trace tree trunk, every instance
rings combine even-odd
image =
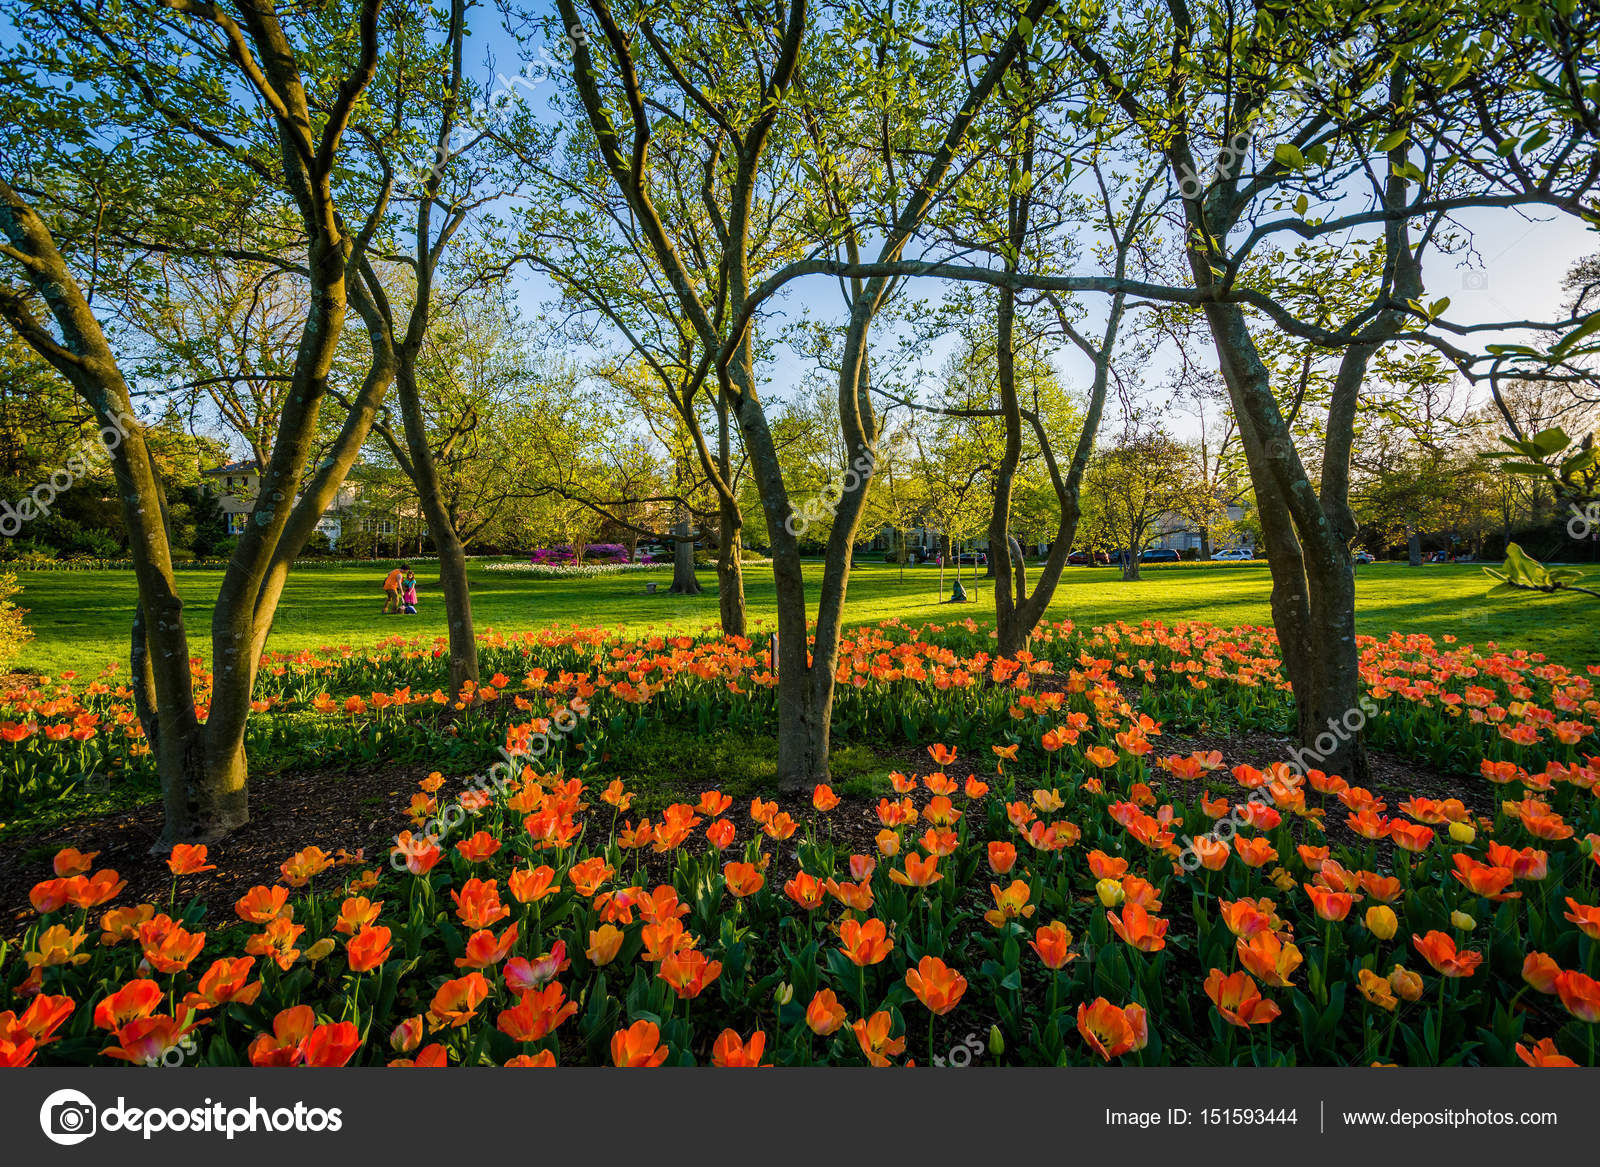
[[[396,383],[406,439],[408,468],[438,557],[441,594],[447,617],[451,695],[458,698],[469,680],[475,687],[479,680],[479,660],[463,544],[446,504],[427,432],[415,375],[417,347],[409,343],[399,348]]]
[[[719,504],[720,533],[717,564],[720,627],[725,635],[741,637],[746,636],[746,616],[742,569],[742,542],[736,509],[723,500]]]
[[[682,518],[674,525],[674,571],[673,580],[669,590],[672,594],[699,595],[703,589],[695,575],[693,538],[690,532],[690,525],[687,518]]]
[[[1419,532],[1413,528],[1407,527],[1407,548],[1409,565],[1414,567],[1422,565],[1422,556]]]
[[[1296,693],[1299,740],[1317,759],[1315,767],[1357,785],[1365,785],[1369,778],[1369,765],[1360,731],[1366,722],[1371,701],[1362,694],[1358,651],[1355,638],[1354,574],[1349,568],[1331,564],[1328,569],[1308,572],[1311,627],[1319,631],[1317,650],[1310,658],[1311,665],[1302,690]]]

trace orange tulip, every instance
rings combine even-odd
[[[814,996],[806,1009],[806,1023],[813,1032],[820,1036],[826,1037],[837,1031],[845,1022],[847,1015],[832,989],[821,989]]]
[[[1246,939],[1275,929],[1275,918],[1271,901],[1242,898],[1237,901],[1219,901],[1219,913],[1224,924],[1236,937]]]
[[[1357,874],[1359,886],[1365,893],[1385,903],[1393,903],[1400,895],[1402,887],[1398,878],[1392,876],[1386,877],[1370,872],[1363,871]]]
[[[938,882],[944,878],[937,870],[938,857],[931,855],[924,860],[913,853],[908,853],[905,858],[905,871],[890,868],[889,874],[892,881],[903,886],[926,887]]]
[[[248,937],[245,947],[247,953],[273,959],[283,971],[287,971],[301,955],[301,951],[295,946],[299,936],[305,931],[303,926],[294,924],[288,915],[271,919],[261,933]]]
[[[246,956],[235,959],[220,958],[215,961],[200,980],[197,992],[188,993],[183,1002],[185,1009],[202,1010],[230,1003],[249,1005],[255,1001],[263,989],[262,981],[247,982],[255,961],[254,957]]]
[[[640,1020],[625,1030],[620,1030],[612,1037],[611,1048],[613,1064],[620,1068],[651,1068],[660,1066],[669,1055],[668,1048],[659,1044],[660,1033],[658,1027],[652,1022]]]
[[[210,865],[206,863],[208,849],[206,845],[175,844],[166,863],[174,876],[193,874],[216,869],[215,865]]]
[[[811,911],[821,906],[826,900],[826,890],[821,880],[804,872],[800,872],[784,884],[785,895],[806,911]]]
[[[828,892],[846,906],[854,910],[865,912],[870,911],[874,903],[874,894],[870,882],[864,881],[859,884],[838,881],[830,878],[824,886]]]
[[[1347,917],[1353,905],[1355,897],[1349,893],[1334,891],[1312,884],[1304,884],[1305,888],[1311,898],[1315,912],[1321,919],[1331,922],[1342,921]]]
[[[150,904],[144,904],[134,907],[108,910],[101,918],[102,935],[99,942],[103,946],[111,946],[138,938],[139,928],[155,916],[155,907]]]
[[[1148,1040],[1147,1017],[1143,1007],[1135,1003],[1119,1009],[1101,996],[1091,1004],[1080,1004],[1077,1013],[1077,1029],[1088,1045],[1106,1061],[1144,1048]]]
[[[891,1057],[901,1054],[905,1050],[906,1037],[890,1038],[890,1032],[893,1022],[892,1015],[886,1011],[878,1011],[869,1019],[858,1019],[852,1027],[862,1051],[871,1066],[881,1068],[889,1066]]]
[[[1397,846],[1411,852],[1421,852],[1429,846],[1435,836],[1435,831],[1431,827],[1417,825],[1399,819],[1391,820],[1389,831],[1390,840]]]
[[[1108,855],[1097,849],[1088,853],[1087,858],[1091,872],[1096,881],[1104,879],[1120,880],[1127,873],[1129,865],[1127,859]]]
[[[576,1003],[566,1000],[563,986],[553,983],[542,990],[531,990],[521,993],[517,1006],[501,1012],[496,1021],[496,1028],[518,1042],[534,1042],[542,1040],[578,1011]]]
[[[984,919],[993,927],[1000,929],[1012,920],[1031,917],[1036,910],[1035,906],[1027,902],[1030,896],[1030,886],[1022,880],[1015,880],[1004,890],[995,884],[989,885],[997,907],[985,912]]]
[[[188,1014],[181,1004],[174,1015],[155,1015],[132,1022],[118,1029],[115,1034],[118,1044],[101,1051],[105,1056],[138,1064],[155,1065],[161,1063],[168,1052],[181,1047],[198,1022],[186,1021]]]
[[[921,1002],[935,1015],[946,1015],[958,1004],[967,987],[967,981],[962,975],[949,968],[941,959],[933,956],[923,956],[917,968],[906,972],[905,979],[907,985]]]
[[[996,841],[992,841],[987,844],[988,861],[992,871],[997,875],[1002,875],[1010,873],[1014,866],[1017,855],[1015,846],[1009,843]]]
[[[280,870],[286,882],[292,887],[304,886],[317,875],[333,865],[334,859],[322,851],[319,847],[311,846],[302,850],[280,865]]]
[[[610,924],[603,924],[600,928],[589,933],[589,946],[585,952],[591,962],[599,967],[608,964],[617,956],[625,937],[623,932]]]
[[[1397,964],[1391,972],[1388,979],[1396,996],[1409,1002],[1415,1002],[1420,999],[1424,988],[1421,976]]]
[[[115,992],[102,999],[95,1009],[93,1020],[96,1027],[109,1030],[117,1030],[133,1021],[151,1016],[163,1000],[163,992],[155,980],[140,978],[128,982]]]
[[[601,857],[592,857],[573,865],[569,870],[568,875],[579,895],[586,897],[592,897],[601,885],[614,874],[614,869]]]
[[[490,986],[480,972],[472,971],[463,977],[446,981],[436,992],[429,1007],[429,1029],[434,1030],[444,1027],[461,1028],[474,1019],[478,1008],[489,995]]]
[[[761,890],[765,882],[764,876],[754,864],[743,862],[731,862],[726,864],[723,871],[725,884],[729,892],[737,898],[745,898]]]
[[[458,891],[452,890],[450,894],[456,906],[456,914],[462,923],[475,930],[485,929],[510,916],[512,910],[503,904],[499,897],[496,879],[485,881],[473,876]]]
[[[1413,943],[1417,950],[1439,974],[1449,977],[1471,977],[1483,960],[1482,954],[1471,950],[1458,951],[1455,941],[1447,934],[1437,931],[1430,931],[1424,938],[1413,933]]]
[[[1589,1024],[1600,1024],[1600,981],[1576,970],[1569,970],[1560,974],[1556,981],[1556,992],[1563,1005],[1574,1017]]]
[[[456,850],[470,863],[485,862],[501,849],[501,842],[486,831],[480,829],[468,838],[455,843]]]
[[[101,853],[98,851],[83,853],[72,847],[66,847],[57,852],[52,861],[55,876],[65,878],[86,873],[92,869],[93,860]]]
[[[159,915],[140,927],[139,938],[145,959],[156,971],[168,974],[184,971],[199,954],[205,942],[205,933],[191,933],[165,915]]]
[[[344,899],[334,930],[338,934],[353,935],[363,928],[376,922],[383,906],[381,901],[375,903],[363,896],[355,896]]]
[[[1279,855],[1266,837],[1243,838],[1237,836],[1233,843],[1234,851],[1242,862],[1252,868],[1259,868],[1277,859]]]
[[[1294,943],[1281,941],[1276,933],[1268,931],[1236,940],[1236,953],[1245,968],[1264,983],[1273,987],[1288,987],[1291,983],[1290,979],[1304,958]]]
[[[680,999],[692,999],[719,976],[722,970],[722,963],[718,961],[709,961],[703,953],[693,949],[687,949],[670,954],[663,959],[657,975],[671,987]]]
[[[237,915],[247,923],[264,924],[284,914],[287,903],[288,889],[281,886],[268,887],[256,885],[236,902],[235,909]]]
[[[1459,852],[1451,857],[1456,870],[1451,873],[1456,880],[1475,894],[1497,902],[1520,897],[1520,892],[1505,893],[1504,889],[1512,883],[1515,874],[1508,868],[1490,866]]]
[[[304,1060],[305,1044],[316,1027],[315,1011],[309,1006],[301,1005],[278,1011],[273,1022],[273,1032],[260,1034],[249,1044],[248,1056],[252,1065],[260,1067],[285,1067],[299,1065]]]
[[[1556,961],[1545,953],[1531,952],[1526,956],[1522,970],[1522,976],[1526,983],[1542,994],[1553,995],[1556,991],[1556,983],[1562,972]]]
[[[760,1068],[766,1039],[763,1031],[756,1030],[747,1042],[741,1039],[738,1033],[731,1028],[723,1030],[714,1043],[712,1062],[714,1066],[728,1068]]]
[[[477,969],[493,968],[507,957],[518,936],[518,925],[514,923],[497,939],[489,929],[478,930],[468,938],[464,955],[455,960],[455,967]]]
[[[1220,969],[1211,969],[1204,985],[1204,990],[1224,1020],[1237,1027],[1246,1028],[1252,1025],[1269,1024],[1281,1014],[1276,1003],[1263,999],[1254,980],[1243,971],[1225,975]]]
[[[839,933],[842,944],[841,950],[851,962],[859,967],[877,964],[885,959],[894,946],[892,940],[888,939],[886,926],[881,919],[873,918],[863,922],[850,918],[840,922]]]
[[[1389,980],[1365,968],[1358,971],[1358,989],[1368,1002],[1386,1010],[1392,1011],[1398,1003]]]
[[[1168,921],[1153,916],[1142,906],[1129,902],[1123,904],[1120,918],[1117,914],[1107,911],[1106,916],[1113,930],[1120,939],[1131,947],[1147,953],[1157,952],[1165,947],[1165,935],[1169,925]]]
[[[1058,970],[1077,958],[1078,954],[1070,951],[1073,941],[1073,935],[1062,922],[1056,921],[1037,928],[1035,936],[1029,943],[1046,967]]]
[[[1565,902],[1571,910],[1563,914],[1564,918],[1576,924],[1581,932],[1592,940],[1600,941],[1600,906],[1581,905],[1575,898],[1568,896]]]
[[[1579,1068],[1579,1063],[1559,1053],[1552,1039],[1547,1037],[1538,1041],[1531,1050],[1522,1043],[1517,1043],[1515,1049],[1518,1056],[1528,1066],[1538,1068]]]
[[[839,798],[827,784],[820,784],[815,787],[813,794],[813,805],[816,810],[826,812],[835,808],[839,803]]]
[[[55,1030],[76,1010],[76,1003],[69,996],[40,994],[19,1017],[12,1011],[0,1012],[0,1039],[18,1044],[27,1040],[41,1047],[55,1040]]]
[[[71,886],[70,879],[75,877],[68,877],[41,881],[30,890],[30,903],[38,914],[43,915],[58,911],[68,903]]]
[[[716,790],[712,790],[702,793],[697,808],[701,814],[709,818],[717,818],[727,811],[732,805],[732,798]]]

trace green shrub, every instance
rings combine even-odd
[[[23,618],[28,611],[17,606],[11,599],[22,590],[13,573],[0,574],[0,668],[8,667],[26,643],[33,638],[33,632],[26,627]]]

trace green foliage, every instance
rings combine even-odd
[[[23,647],[34,635],[24,623],[23,617],[27,614],[27,610],[17,606],[13,599],[22,589],[13,573],[0,574],[0,670],[9,667]]]

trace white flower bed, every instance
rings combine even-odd
[[[484,564],[484,569],[528,576],[534,578],[576,578],[658,570],[671,565],[659,564],[624,563],[588,564],[580,566],[566,565],[533,564],[526,562]]]

